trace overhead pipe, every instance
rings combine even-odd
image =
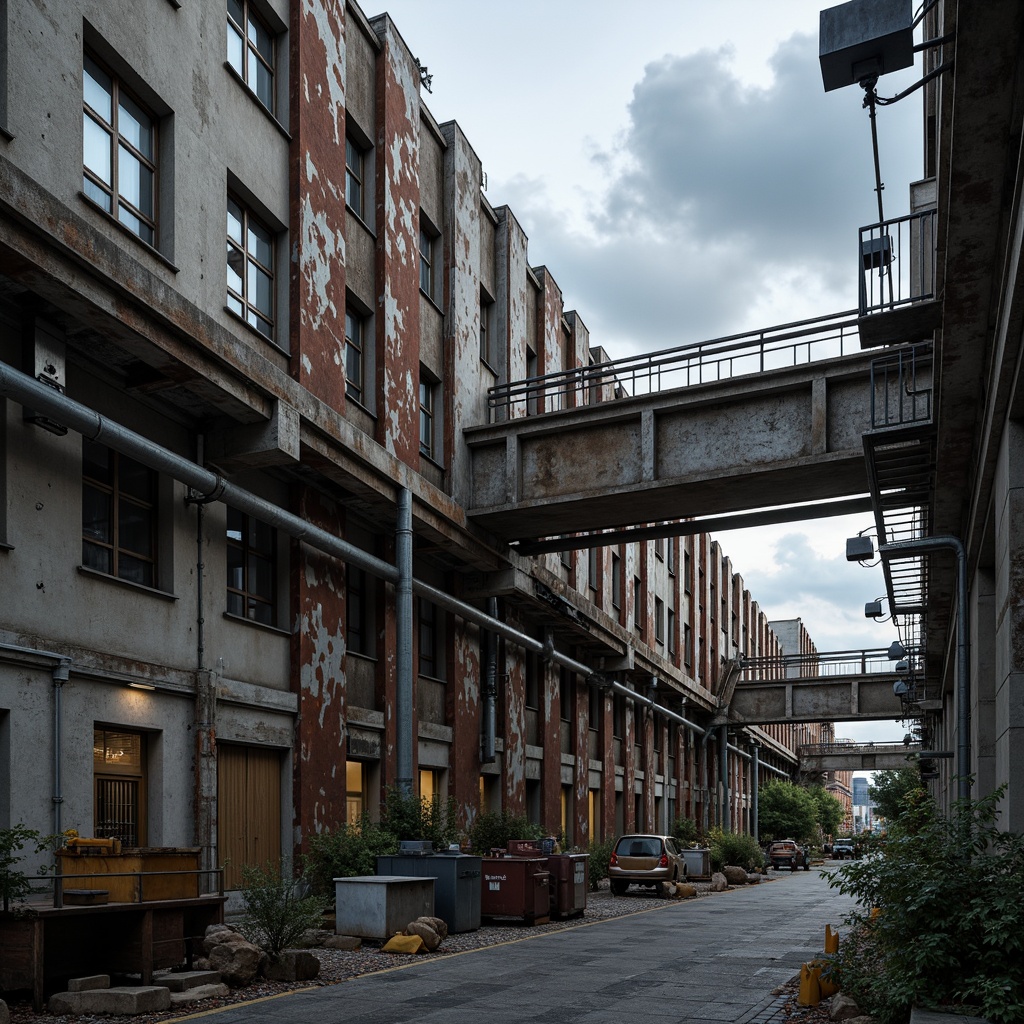
[[[497,655],[498,637],[489,629],[481,635],[486,648],[485,661],[483,732],[480,760],[482,764],[492,764],[496,758],[496,702],[497,680]],[[498,611],[498,600],[492,596],[487,599],[487,612],[492,618],[497,619]]]
[[[279,530],[289,536],[397,586],[400,580],[399,568],[351,544],[177,454],[0,361],[0,395],[26,405],[85,436],[180,481],[210,501],[221,501]],[[556,650],[551,643],[544,643],[422,581],[411,578],[412,592],[521,646],[601,685],[594,668]],[[610,685],[614,691],[704,735],[705,728],[614,681]]]
[[[730,794],[728,771],[728,725],[721,725],[719,732],[719,755],[720,759],[719,778],[719,791],[721,803],[720,821],[724,831],[731,831]]]

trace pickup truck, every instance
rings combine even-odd
[[[852,859],[856,858],[856,850],[854,840],[850,839],[839,839],[834,841],[832,849],[832,855],[833,859],[841,860],[845,858]]]
[[[780,870],[787,868],[792,872],[801,867],[808,872],[810,868],[810,859],[806,848],[802,847],[793,840],[782,840],[771,843],[768,850],[768,858],[773,869]]]

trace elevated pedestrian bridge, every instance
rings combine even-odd
[[[871,509],[864,435],[930,422],[931,355],[907,359],[904,350],[879,354],[861,352],[856,313],[845,313],[531,378],[490,389],[491,423],[464,430],[471,461],[470,519],[507,541],[532,541],[637,525],[859,496],[861,510]]]
[[[947,756],[934,751],[925,751],[919,743],[877,744],[833,743],[829,744],[809,744],[798,747],[798,755],[801,771],[855,771],[896,770],[906,767],[908,763],[932,759],[938,756]]]
[[[929,695],[923,682],[897,672],[885,649],[822,653],[774,658],[742,659],[735,664],[737,668],[720,697],[722,724],[747,725],[793,722],[878,720],[887,718],[897,720],[920,717],[928,706]]]

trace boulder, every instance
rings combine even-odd
[[[420,918],[410,923],[405,930],[406,936],[419,936],[422,940],[424,946],[428,952],[432,952],[436,950],[441,942],[441,938],[437,932],[425,918]]]
[[[305,931],[295,944],[296,948],[316,948],[324,946],[325,942],[332,934],[328,929],[310,929]]]
[[[179,991],[172,991],[170,995],[170,1002],[171,1008],[188,1005],[206,999],[227,997],[230,993],[228,986],[222,983],[217,983],[197,986]]]
[[[267,959],[262,973],[270,981],[290,982],[304,981],[314,979],[319,975],[320,963],[316,956],[304,949],[283,950],[277,957],[271,957]]]
[[[689,883],[681,883],[676,886],[676,894],[677,898],[689,898],[697,895],[697,888],[693,885]]]
[[[354,936],[339,934],[329,935],[322,943],[323,948],[330,949],[350,951],[354,951],[361,948],[361,938]]]
[[[0,1024],[10,1024],[10,1015],[8,1005],[2,1000],[0,1000]]]
[[[231,927],[222,925],[209,926],[204,939],[203,945],[206,955],[204,965],[206,969],[218,971],[223,981],[231,987],[242,987],[251,983],[258,974],[265,955],[259,947],[250,942],[240,933]]]
[[[835,995],[832,999],[830,1007],[830,1019],[837,1021],[848,1021],[857,1017],[862,1016],[860,1009],[853,999],[841,993]]]
[[[747,884],[758,884],[761,882],[762,878],[761,874],[757,872],[752,872],[747,874]]]
[[[728,889],[728,882],[725,875],[720,872],[714,872],[711,877],[711,892],[720,892]]]
[[[746,885],[748,880],[747,873],[743,868],[733,865],[727,865],[723,867],[722,872],[730,885]]]

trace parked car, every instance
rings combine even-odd
[[[853,839],[838,839],[833,842],[832,853],[833,859],[853,859],[857,856],[855,843]]]
[[[808,872],[810,868],[810,860],[809,851],[794,840],[788,839],[774,842],[769,845],[768,856],[771,867],[777,870],[788,868],[791,872],[801,867]]]
[[[662,884],[682,881],[686,878],[687,870],[682,851],[673,837],[647,834],[630,834],[621,836],[616,842],[609,861],[608,874],[612,893],[619,895],[625,893],[630,884],[658,889]]]

